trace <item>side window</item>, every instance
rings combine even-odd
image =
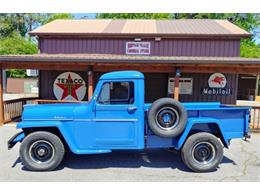
[[[108,82],[103,84],[101,91],[98,98],[98,103],[103,104],[133,104],[134,102],[134,83],[132,82]]]

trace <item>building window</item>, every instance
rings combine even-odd
[[[133,104],[134,102],[134,83],[132,82],[107,82],[103,84],[100,94],[98,98],[98,103],[101,104]]]

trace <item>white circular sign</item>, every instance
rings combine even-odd
[[[86,84],[84,80],[81,76],[73,72],[65,72],[61,74],[55,79],[55,80],[53,84],[53,91],[56,98],[56,99],[61,100],[75,100],[82,101],[86,93]]]
[[[213,74],[209,77],[208,84],[210,88],[224,88],[226,86],[227,82],[226,77],[221,73],[215,73]]]

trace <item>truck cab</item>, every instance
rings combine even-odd
[[[74,114],[76,121],[73,121],[74,128],[77,129],[77,146],[81,148],[95,148],[99,150],[104,149],[140,149],[144,148],[144,112],[145,108],[144,103],[144,75],[138,72],[127,71],[123,72],[115,72],[102,75],[95,90],[92,98],[89,103],[84,106],[75,107]]]
[[[249,119],[249,107],[243,107],[221,105],[219,102],[209,103],[181,103],[171,98],[161,98],[152,103],[145,103],[144,75],[137,71],[120,71],[103,74],[100,78],[90,102],[83,102],[60,104],[26,105],[22,115],[22,121],[17,124],[17,129],[22,130],[8,141],[8,146],[10,150],[17,142],[21,142],[20,151],[20,156],[23,163],[28,169],[35,171],[49,171],[55,169],[61,162],[64,156],[65,152],[69,150],[76,154],[96,154],[112,152],[114,150],[128,150],[130,149],[139,150],[147,148],[173,148],[182,153],[182,157],[184,162],[191,170],[201,172],[210,171],[216,168],[223,158],[223,146],[228,147],[231,139],[238,138],[248,137]]]

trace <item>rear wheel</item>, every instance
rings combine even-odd
[[[23,142],[21,143],[20,152],[20,157],[22,162],[27,169],[34,171],[50,171],[55,169],[61,162],[64,156],[65,150],[63,144],[59,138],[59,137],[51,133],[42,131],[38,131],[40,132],[35,132],[30,134],[24,138]]]
[[[218,138],[213,135],[209,133],[203,133],[197,133],[195,134],[190,136],[185,143],[183,147],[181,152],[183,161],[186,165],[187,167],[196,172],[204,172],[213,171],[219,164],[222,161],[223,157],[223,147],[221,143]]]

